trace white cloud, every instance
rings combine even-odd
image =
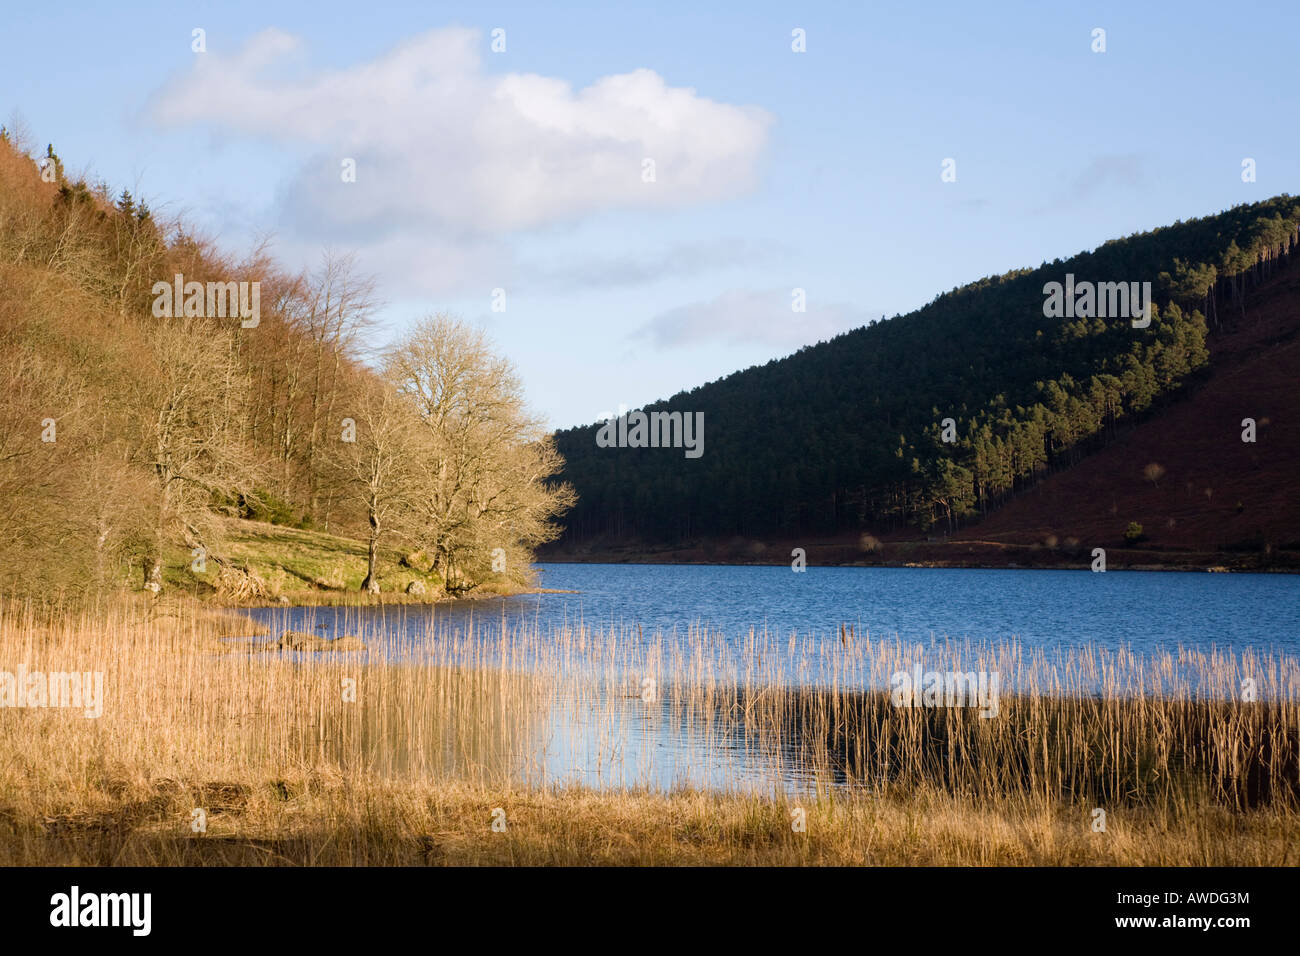
[[[660,313],[633,333],[633,337],[650,339],[658,348],[680,347],[714,341],[732,345],[761,344],[792,348],[821,341],[868,323],[871,319],[867,312],[841,303],[819,305],[809,298],[805,312],[792,311],[792,289],[764,290],[729,290],[710,301],[690,303]]]
[[[490,74],[484,68],[485,39],[476,30],[439,29],[417,37],[370,62],[335,70],[308,69],[301,40],[275,29],[259,33],[231,56],[212,51],[195,59],[195,66],[156,96],[150,113],[162,125],[211,124],[224,132],[292,146],[301,151],[300,166],[281,193],[283,224],[312,238],[372,242],[431,231],[446,240],[485,239],[580,218],[614,208],[667,206],[704,202],[733,196],[752,188],[772,117],[760,108],[713,102],[690,88],[672,87],[648,68],[606,77],[578,90],[563,80],[531,74]],[[342,183],[339,164],[345,157],[357,160],[357,182]],[[642,160],[655,159],[656,183],[642,182]]]

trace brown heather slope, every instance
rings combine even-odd
[[[1253,554],[1271,565],[1279,550],[1300,550],[1300,335],[1300,268],[1292,266],[1263,285],[1248,299],[1244,315],[1223,315],[1224,327],[1210,335],[1211,371],[1185,398],[1174,402],[1070,468],[1050,476],[984,520],[955,534],[951,543],[982,541],[1023,546],[1076,538],[1082,547],[1123,548],[1125,529],[1132,520],[1142,525],[1146,538],[1138,547],[1148,551],[1228,552],[1235,555]],[[1242,419],[1256,419],[1256,443],[1242,442]],[[1164,475],[1154,482],[1143,475],[1151,462],[1163,467]]]

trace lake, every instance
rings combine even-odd
[[[250,612],[276,633],[285,629],[360,635],[370,646],[369,660],[423,660],[446,666],[507,668],[550,675],[556,682],[541,730],[500,749],[519,764],[506,772],[537,782],[582,782],[602,786],[799,786],[809,782],[797,756],[798,740],[760,741],[737,713],[767,688],[888,690],[899,672],[965,672],[994,674],[1002,692],[1122,695],[1158,693],[1236,699],[1243,681],[1269,670],[1263,661],[1288,660],[1291,675],[1300,645],[1300,581],[1295,576],[1162,572],[811,567],[799,574],[787,567],[541,564],[539,586],[563,591],[428,607],[260,609]],[[1292,694],[1291,678],[1270,684],[1260,679],[1260,696]]]

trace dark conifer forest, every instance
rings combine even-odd
[[[1091,252],[977,281],[948,292],[911,314],[881,321],[645,407],[645,411],[703,412],[707,453],[693,461],[675,450],[597,446],[598,424],[558,432],[555,441],[579,500],[567,522],[564,544],[634,540],[670,543],[692,538],[846,532],[949,532],[971,523],[1053,471],[1071,466],[1129,423],[1141,419],[1191,385],[1208,366],[1207,336],[1241,321],[1246,293],[1273,274],[1300,245],[1300,201],[1285,195],[1105,243]],[[1068,273],[1081,282],[1151,282],[1151,322],[1140,329],[1127,317],[1053,318],[1045,315],[1045,284],[1065,281]]]

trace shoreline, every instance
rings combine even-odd
[[[1090,570],[1075,563],[1020,565],[1015,563],[994,564],[948,562],[843,562],[819,564],[809,563],[807,569],[828,568],[928,569],[935,570],[952,570],[1085,571]],[[614,558],[609,556],[584,558],[549,556],[538,560],[537,564],[674,566],[681,567],[787,567],[785,562],[723,560],[705,561],[684,561],[654,560],[647,556]],[[1272,567],[1254,568],[1232,568],[1223,566],[1134,564],[1108,567],[1107,572],[1263,574],[1300,574],[1300,569]],[[580,593],[575,590],[558,593]]]
[[[535,587],[500,593],[469,594],[457,597],[449,596],[435,600],[398,593],[367,594],[363,592],[293,592],[282,595],[277,599],[248,599],[236,601],[223,600],[218,596],[197,599],[210,607],[237,611],[258,608],[329,607],[380,607],[393,606],[416,607],[442,607],[470,602],[476,603],[535,594],[560,593],[580,593],[571,589]]]
[[[721,546],[709,544],[659,548],[646,547],[569,549],[537,554],[535,564],[615,564],[789,567],[794,547],[804,548],[806,567],[855,567],[1005,570],[1090,570],[1093,562],[1091,550],[1066,551],[1039,545],[1010,545],[991,542],[955,541],[946,543],[922,542],[889,542],[865,556],[860,549],[837,543],[813,543],[802,545],[769,545]],[[1300,553],[1282,552],[1270,555],[1213,551],[1170,552],[1106,546],[1106,571],[1121,571],[1300,574]]]

